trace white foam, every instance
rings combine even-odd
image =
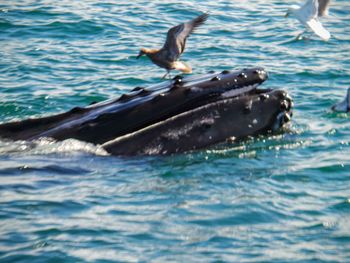
[[[109,154],[100,146],[74,139],[69,139],[62,141],[56,141],[52,139],[48,138],[42,138],[34,141],[14,141],[16,142],[8,141],[0,141],[0,154],[22,153],[29,154],[42,154],[65,153],[87,153],[101,156],[105,156]]]

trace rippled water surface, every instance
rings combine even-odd
[[[333,36],[328,43],[310,34],[308,39],[295,40],[295,36],[304,29],[297,21],[282,17],[291,1],[242,0],[238,1],[102,1],[2,0],[0,6],[0,122],[52,114],[117,96],[139,85],[146,86],[158,82],[164,71],[154,66],[147,59],[135,60],[140,47],[158,47],[162,45],[168,28],[204,12],[210,12],[210,19],[189,38],[183,60],[190,64],[196,74],[210,71],[263,65],[270,75],[265,87],[286,89],[294,99],[295,107],[291,128],[287,133],[177,156],[120,158],[108,156],[100,147],[73,140],[58,143],[48,140],[34,142],[0,142],[0,262],[255,262],[350,262],[350,115],[330,113],[330,106],[343,98],[350,83],[350,26],[349,3],[344,0],[333,1],[330,16],[321,20]]]

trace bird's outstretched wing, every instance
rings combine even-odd
[[[318,10],[318,16],[326,16],[328,15],[328,11],[330,2],[330,0],[318,0],[319,5]]]
[[[317,18],[315,18],[306,22],[307,25],[313,30],[315,34],[322,38],[323,40],[327,41],[329,40],[331,36],[329,32],[324,28],[320,21],[319,22]]]
[[[305,23],[309,20],[310,20],[317,17],[318,13],[318,6],[319,8],[318,0],[307,0],[303,6],[298,10],[298,15],[300,20]]]
[[[204,23],[208,19],[208,14],[205,13],[192,20],[185,23],[180,24],[170,29],[167,34],[166,42],[162,48],[162,52],[166,53],[167,59],[173,61],[177,60],[184,51],[187,37],[198,27]]]

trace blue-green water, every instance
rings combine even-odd
[[[50,114],[114,97],[139,85],[145,86],[158,82],[164,71],[151,64],[147,59],[135,60],[140,47],[158,47],[162,45],[168,28],[206,11],[210,13],[209,20],[189,38],[183,59],[194,68],[194,73],[262,65],[271,75],[264,87],[284,88],[294,97],[295,107],[292,125],[286,134],[246,141],[221,148],[174,156],[122,158],[108,156],[98,147],[71,140],[58,143],[43,139],[35,145],[23,142],[0,142],[0,262],[350,262],[350,115],[330,113],[329,106],[343,98],[350,83],[350,26],[349,3],[345,0],[332,1],[330,16],[321,20],[333,36],[327,43],[314,36],[296,42],[293,38],[304,29],[297,21],[282,18],[290,1],[243,0],[239,1],[123,1],[43,1],[18,1],[2,0],[0,6],[0,122]]]

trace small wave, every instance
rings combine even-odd
[[[47,35],[51,37],[62,38],[62,36],[69,37],[80,37],[85,35],[92,36],[96,37],[96,34],[102,33],[105,28],[90,20],[70,21],[48,20],[50,21],[41,22],[34,24],[29,25],[23,24],[16,24],[6,21],[0,22],[0,29],[12,29],[11,34],[12,37],[22,37],[28,35],[36,35],[39,33],[43,35]]]
[[[7,29],[8,29],[14,26],[11,22],[5,19],[1,18],[0,19],[0,29],[4,30]]]
[[[348,199],[347,199],[343,201],[336,203],[328,207],[329,210],[335,213],[344,212],[349,212],[350,210],[350,198]]]
[[[325,113],[327,113],[327,117],[331,118],[332,119],[340,118],[341,119],[349,119],[350,117],[350,113],[338,112],[334,112],[330,110],[329,110]]]
[[[24,165],[26,166],[13,167],[2,169],[0,169],[0,175],[13,175],[27,173],[48,173],[57,174],[68,175],[66,174],[72,175],[86,173],[90,172],[89,171],[85,169],[78,167],[73,168],[69,168],[58,165],[46,165],[42,167],[32,167],[28,166]]]
[[[64,33],[69,34],[73,33],[82,34],[91,34],[98,33],[103,31],[103,27],[100,26],[90,20],[79,20],[81,21],[73,22],[67,22],[55,21],[45,25],[41,26],[46,28],[49,30],[58,30]]]
[[[220,157],[220,158],[224,156],[228,157],[249,158],[256,158],[259,153],[265,151],[275,151],[295,149],[304,147],[310,144],[310,141],[306,141],[299,137],[293,135],[297,135],[302,132],[295,129],[295,127],[289,126],[283,129],[284,133],[277,133],[273,135],[263,135],[256,138],[248,138],[244,140],[239,141],[235,141],[223,143],[213,147],[205,151],[205,155],[211,155]]]

